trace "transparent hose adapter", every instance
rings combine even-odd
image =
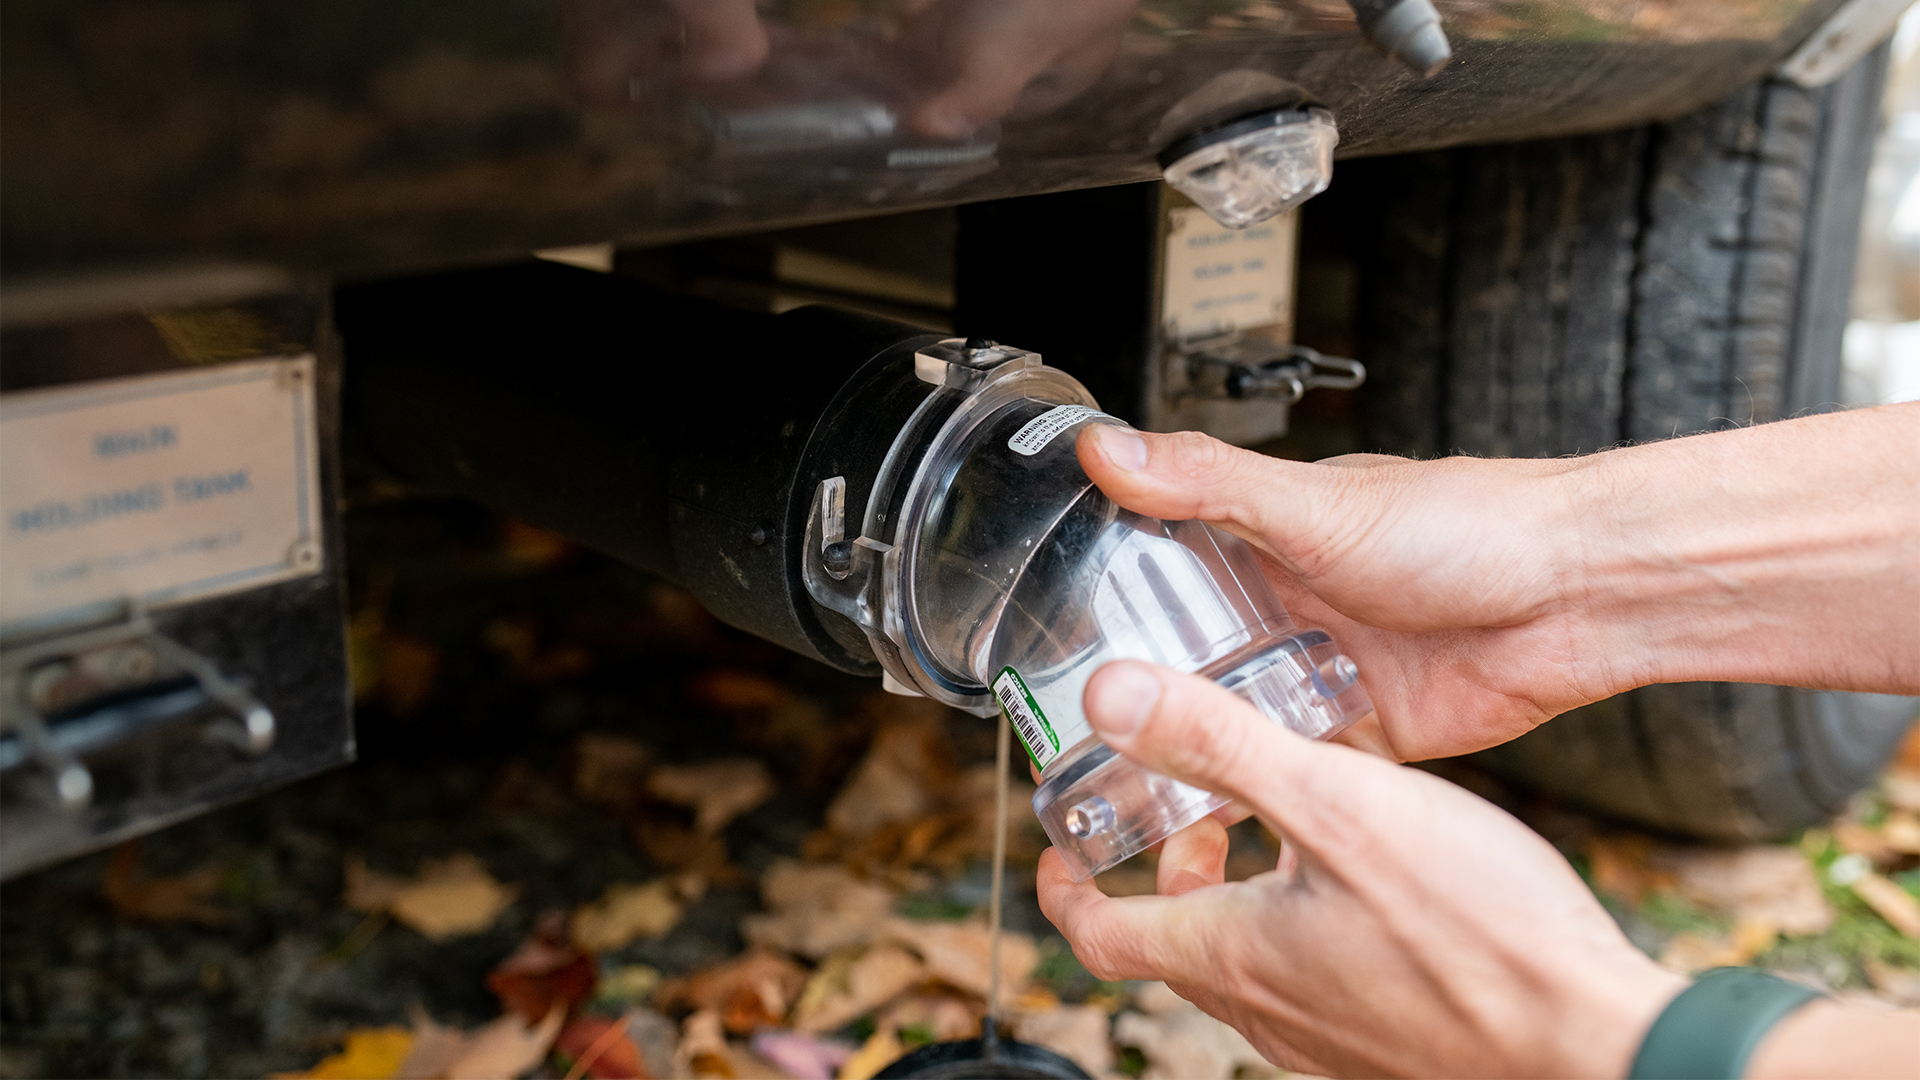
[[[890,542],[857,541],[871,552],[871,579],[851,575],[842,592],[865,602],[863,625],[895,684],[986,714],[997,710],[1012,725],[1041,774],[1033,809],[1077,881],[1103,871],[1227,805],[1230,800],[1153,772],[1115,753],[1094,737],[1082,710],[1082,694],[1092,673],[1114,659],[1146,660],[1214,679],[1287,728],[1309,738],[1328,738],[1373,710],[1355,666],[1323,631],[1298,629],[1285,614],[1247,543],[1200,521],[1169,522],[1124,511],[1093,486],[1079,465],[1074,443],[1085,425],[1122,423],[1096,410],[1078,383],[1032,358],[1032,365],[983,379],[946,418],[918,458]]]

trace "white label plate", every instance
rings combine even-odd
[[[323,566],[312,356],[304,356],[21,392],[0,398],[0,624],[57,623],[130,598],[155,606],[194,600],[315,573]]]
[[[1168,339],[1181,341],[1290,321],[1293,296],[1292,284],[1296,218],[1292,212],[1243,230],[1225,229],[1196,207],[1171,208],[1165,252],[1162,317]]]

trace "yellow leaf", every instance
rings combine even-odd
[[[905,1048],[894,1032],[883,1028],[875,1031],[841,1068],[838,1074],[838,1080],[870,1080],[885,1067],[902,1056]]]
[[[407,1029],[398,1026],[355,1030],[347,1034],[343,1051],[325,1058],[310,1070],[303,1072],[274,1074],[274,1080],[387,1080],[397,1074],[412,1048],[413,1036]]]

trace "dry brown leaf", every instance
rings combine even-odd
[[[838,1080],[870,1080],[888,1065],[904,1055],[906,1048],[893,1030],[881,1028],[876,1030],[842,1067],[838,1075]]]
[[[358,856],[348,856],[345,867],[345,901],[349,907],[363,911],[384,911],[433,941],[488,930],[517,896],[518,886],[501,885],[472,854],[458,853],[441,860],[426,860],[417,878],[407,879],[369,869]]]
[[[933,1041],[940,1042],[976,1038],[982,1034],[982,1021],[985,1012],[984,1003],[960,998],[950,993],[933,992],[912,994],[895,1001],[876,1020],[877,1027],[901,1031],[916,1030],[931,1036]]]
[[[746,1033],[761,1027],[781,1025],[794,1001],[808,981],[808,973],[784,955],[758,949],[662,986],[655,999],[659,1007],[670,1012],[682,1009],[717,1013],[726,1031]]]
[[[988,926],[979,923],[921,922],[895,918],[889,921],[882,932],[883,938],[905,946],[922,957],[927,976],[984,999],[989,990],[991,936]],[[1038,949],[1031,935],[1004,931],[1001,937],[1001,991],[1009,997],[1016,996],[1026,987],[1029,975],[1038,962]]]
[[[1887,844],[1879,831],[1853,821],[1843,819],[1833,822],[1830,831],[1833,840],[1842,850],[1850,854],[1858,854],[1877,864],[1884,864],[1892,860],[1897,854]]]
[[[1910,769],[1893,769],[1882,775],[1881,790],[1891,807],[1911,813],[1920,813],[1920,768]],[[1914,729],[1920,732],[1920,725]]]
[[[186,921],[214,928],[223,927],[231,923],[231,915],[210,901],[219,889],[220,871],[214,867],[206,867],[178,877],[148,877],[139,869],[140,849],[137,842],[127,842],[115,847],[103,877],[102,893],[117,915],[124,920],[162,923]]]
[[[581,1015],[568,1022],[556,1038],[553,1050],[573,1063],[567,1074],[570,1078],[587,1077],[591,1080],[650,1080],[638,1045],[628,1036],[626,1018]]]
[[[795,695],[785,683],[760,672],[732,669],[714,669],[700,674],[689,680],[685,689],[686,696],[698,704],[719,711],[750,711],[772,709],[786,702]]]
[[[1773,947],[1779,936],[1778,928],[1768,922],[1740,922],[1725,935],[1710,937],[1689,933],[1676,934],[1662,953],[1658,961],[1669,969],[1685,973],[1691,973],[1722,966],[1743,966]]]
[[[1671,888],[1675,882],[1672,873],[1654,866],[1649,861],[1656,851],[1654,843],[1647,837],[1629,834],[1610,836],[1594,836],[1587,839],[1583,849],[1589,861],[1589,872],[1595,888],[1623,901],[1637,904],[1651,891]]]
[[[1907,937],[1920,938],[1920,901],[1895,882],[1876,873],[1867,872],[1849,886],[1864,902],[1898,931]]]
[[[1277,1077],[1285,1074],[1268,1063],[1239,1032],[1178,997],[1161,983],[1143,984],[1136,994],[1145,1013],[1127,1012],[1118,1017],[1113,1029],[1114,1045],[1138,1048],[1148,1061],[1141,1080],[1188,1080],[1205,1077]]]
[[[638,939],[658,937],[678,923],[685,907],[670,879],[660,878],[643,884],[617,883],[607,887],[600,900],[582,906],[573,913],[569,926],[571,938],[578,947],[588,952],[605,952],[622,948]]]
[[[741,923],[742,934],[750,943],[817,959],[839,948],[869,943],[890,916],[895,898],[891,890],[859,880],[841,866],[829,864],[804,864],[790,860],[779,860],[761,878],[762,898],[769,912],[746,916]]]
[[[1893,811],[1888,813],[1879,830],[1882,841],[1893,852],[1910,855],[1920,855],[1920,816],[1904,811]]]
[[[400,717],[410,717],[418,714],[432,698],[441,666],[441,651],[427,640],[399,630],[385,629],[380,634],[377,645],[377,685],[374,694],[391,712]]]
[[[532,1070],[543,1062],[562,1026],[565,1011],[557,1005],[546,1017],[532,1025],[515,1014],[507,1014],[466,1034],[457,1054],[446,1070],[447,1080],[510,1080]]]
[[[409,1053],[394,1074],[395,1080],[437,1080],[446,1076],[460,1055],[465,1044],[465,1035],[460,1029],[438,1025],[417,1004],[409,1009],[412,1037]]]
[[[729,1046],[726,1041],[721,1018],[715,1010],[702,1010],[689,1015],[683,1023],[681,1041],[674,1055],[674,1075],[699,1078],[708,1077],[731,1080],[739,1075]]]
[[[654,770],[648,781],[648,791],[656,798],[695,809],[695,829],[703,835],[714,835],[736,817],[757,807],[774,793],[774,786],[766,765],[757,758],[733,758],[688,765],[662,766]]]
[[[1045,1010],[1017,1012],[1013,1018],[1013,1034],[1017,1039],[1052,1050],[1072,1060],[1092,1076],[1110,1075],[1116,1065],[1111,1036],[1111,1018],[1105,1009],[1092,1005],[1064,1005]]]
[[[945,709],[932,703],[903,702],[898,707],[910,714],[882,725],[860,765],[829,806],[825,817],[828,830],[847,840],[857,840],[886,825],[915,821],[939,809],[941,797],[960,779],[945,724]]]
[[[574,791],[585,801],[620,812],[632,809],[644,796],[648,771],[651,767],[653,754],[650,748],[635,740],[613,735],[589,733],[581,736],[575,743]]]
[[[1822,892],[1813,866],[1798,849],[1788,846],[1754,846],[1735,849],[1678,848],[1662,851],[1656,861],[1673,875],[1676,890],[1689,900],[1732,915],[1738,923],[1768,925],[1786,935],[1818,934],[1832,925],[1835,913]]]
[[[1909,1006],[1920,1005],[1920,971],[1895,966],[1870,957],[1864,963],[1864,969],[1869,981],[1882,996],[1898,1006]]]
[[[874,947],[861,954],[840,953],[828,958],[812,975],[793,1010],[793,1026],[798,1030],[815,1033],[834,1030],[880,1007],[923,980],[926,968],[917,957],[898,945],[888,944]]]

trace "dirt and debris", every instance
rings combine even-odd
[[[353,642],[361,753],[358,764],[8,884],[0,898],[0,1076],[546,1077],[870,1077],[915,1046],[979,1034],[989,977],[986,923],[994,791],[992,725],[837,674],[718,625],[684,593],[532,529],[453,504],[403,503],[353,517]],[[1728,850],[1679,846],[1515,799],[1508,802],[1562,846],[1641,947],[1676,968],[1755,962],[1889,1002],[1920,1003],[1920,738],[1844,818],[1788,844]],[[1243,1038],[1157,984],[1104,983],[1085,972],[1036,908],[1032,872],[1044,840],[1026,807],[1033,789],[1021,762],[1011,782],[1012,835],[1002,989],[1009,1033],[1066,1055],[1096,1077],[1277,1077]],[[1230,877],[1271,869],[1278,842],[1253,822],[1234,827]],[[1152,891],[1155,861],[1145,855],[1101,877],[1111,894]]]

